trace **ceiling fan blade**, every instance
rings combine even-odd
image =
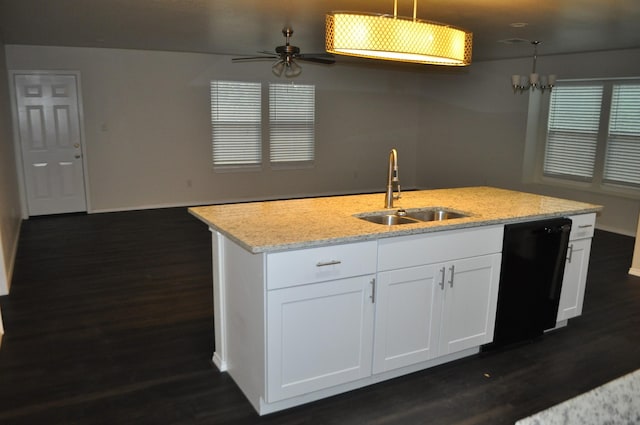
[[[326,64],[334,64],[335,60],[334,56],[330,54],[323,54],[305,54],[297,55],[296,58],[298,60]]]
[[[278,59],[278,56],[273,55],[271,56],[262,56],[246,57],[232,58],[232,62],[252,61],[267,60],[273,60]]]

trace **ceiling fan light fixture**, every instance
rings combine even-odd
[[[302,67],[292,60],[286,62],[284,74],[286,78],[292,78],[296,77],[301,74],[302,70]]]
[[[395,61],[452,66],[465,66],[471,64],[472,46],[472,33],[446,24],[416,19],[416,0],[414,0],[414,17],[410,18],[397,16],[397,0],[395,0],[394,15],[336,11],[326,14],[326,51],[334,54]]]
[[[293,78],[299,76],[302,71],[302,67],[296,63],[298,60],[302,61],[313,62],[328,65],[335,63],[333,55],[325,53],[321,53],[301,54],[299,47],[290,44],[290,39],[294,30],[290,27],[284,27],[282,33],[285,37],[285,45],[275,47],[275,53],[262,51],[262,56],[241,57],[232,58],[232,62],[239,62],[261,60],[277,60],[271,67],[272,72],[276,77],[280,77],[284,74],[285,78]]]
[[[284,61],[280,60],[279,59],[272,67],[272,72],[275,76],[280,77],[281,77],[285,67]]]

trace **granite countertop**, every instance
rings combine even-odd
[[[384,193],[325,197],[203,206],[189,208],[189,212],[216,230],[238,243],[252,253],[268,252],[378,239],[386,237],[424,233],[522,221],[596,212],[601,210],[602,206],[550,197],[489,187],[468,187],[464,188],[413,191],[403,192],[400,200],[394,201],[394,209],[403,208],[444,207],[470,216],[458,219],[389,226],[372,223],[352,216],[357,214],[384,210]]]
[[[557,405],[526,418],[517,421],[515,425],[591,425],[614,424],[640,424],[640,370],[631,373]]]

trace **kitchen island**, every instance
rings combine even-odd
[[[567,216],[573,220],[571,235],[572,264],[567,264],[558,314],[559,325],[581,313],[590,245],[598,205],[488,187],[464,188],[405,192],[393,209],[445,209],[462,214],[461,218],[387,226],[357,218],[384,211],[383,194],[355,195],[195,207],[188,211],[208,225],[212,233],[215,351],[213,360],[221,371],[228,371],[259,414],[269,413],[475,354],[480,346],[493,340],[504,224]]]

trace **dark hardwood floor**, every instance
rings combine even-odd
[[[30,219],[23,224],[11,294],[0,299],[6,333],[0,352],[0,424],[445,424],[449,425],[508,424],[640,368],[640,278],[628,276],[634,239],[597,230],[594,240],[583,316],[570,321],[569,326],[533,342],[501,351],[486,353],[264,417],[259,418],[230,377],[212,366],[213,339],[210,236],[206,227],[182,208],[89,215],[56,216]]]

